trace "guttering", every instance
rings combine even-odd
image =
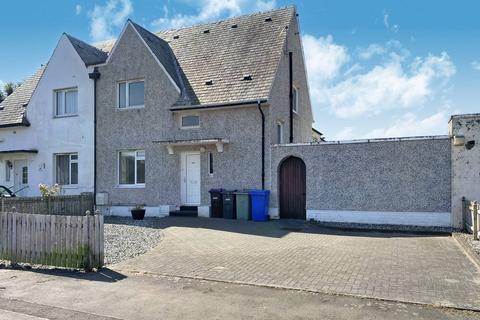
[[[30,123],[18,123],[16,124],[6,124],[0,125],[0,128],[4,128],[17,127],[29,127],[30,125]]]
[[[262,163],[261,169],[262,167],[262,189],[265,189],[265,115],[261,107],[261,100],[257,101],[258,110],[260,111],[262,122],[262,135],[261,140],[262,145],[261,149],[262,153],[261,159]]]
[[[202,104],[189,106],[175,107],[170,108],[170,111],[174,111],[173,112],[177,111],[198,110],[208,109],[223,108],[231,108],[241,106],[251,105],[254,106],[258,104],[259,103],[266,103],[268,99],[257,99],[255,100],[247,100],[231,102],[224,103]]]
[[[94,144],[93,142],[94,148],[94,202],[94,207],[96,210],[96,201],[97,179],[97,137],[96,133],[97,123],[97,101],[96,97],[97,85],[97,81],[100,77],[100,72],[99,72],[97,67],[94,67],[94,68],[93,72],[89,73],[89,78],[93,80],[94,80],[94,105],[93,103],[94,111]]]
[[[291,143],[293,143],[293,62],[292,64],[293,58],[293,53],[289,51],[289,130],[290,128],[289,141]]]

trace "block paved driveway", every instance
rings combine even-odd
[[[261,223],[198,218],[169,218],[162,219],[161,226],[163,233],[159,245],[142,256],[110,266],[113,270],[205,279],[257,285],[288,288],[330,293],[362,296],[376,298],[480,310],[480,272],[452,238],[447,236],[416,235],[370,232],[352,232],[324,229],[307,222],[291,221],[273,221]]]

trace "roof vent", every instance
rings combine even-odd
[[[205,85],[213,85],[213,80],[209,80],[205,82]]]
[[[174,34],[173,39],[179,39],[179,35],[175,35]]]
[[[238,25],[237,24],[233,24],[232,26],[231,24],[231,28],[238,28]]]
[[[265,19],[265,22],[270,22],[273,20],[271,19],[273,18],[269,17]]]
[[[252,76],[249,74],[247,74],[243,76],[243,80],[246,81],[251,81],[252,80]]]
[[[207,34],[211,32],[209,31],[211,30],[207,29],[202,32],[205,34]]]

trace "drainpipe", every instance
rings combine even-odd
[[[289,51],[289,102],[290,108],[289,113],[289,125],[290,129],[289,142],[293,144],[293,74],[292,61],[292,57],[293,53]]]
[[[258,109],[260,112],[262,120],[262,148],[261,146],[262,154],[262,158],[261,156],[262,162],[262,189],[265,189],[265,115],[261,107],[261,101],[258,101],[257,106],[258,104]]]
[[[96,95],[97,87],[97,81],[100,77],[100,72],[99,72],[97,67],[94,67],[93,73],[89,73],[89,78],[93,80],[94,80],[94,105],[93,103],[94,111],[94,140],[93,144],[94,148],[94,192],[94,197],[93,201],[94,203],[94,207],[96,210],[96,206],[97,180],[97,149],[96,151],[97,143],[97,136],[96,132],[97,126],[97,99]]]

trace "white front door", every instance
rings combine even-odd
[[[27,192],[29,180],[28,164],[27,160],[15,160],[14,163],[14,192],[21,196],[26,194]]]
[[[189,205],[199,205],[201,201],[200,198],[200,193],[201,188],[200,179],[200,152],[185,152],[181,154],[181,188],[182,204]]]

